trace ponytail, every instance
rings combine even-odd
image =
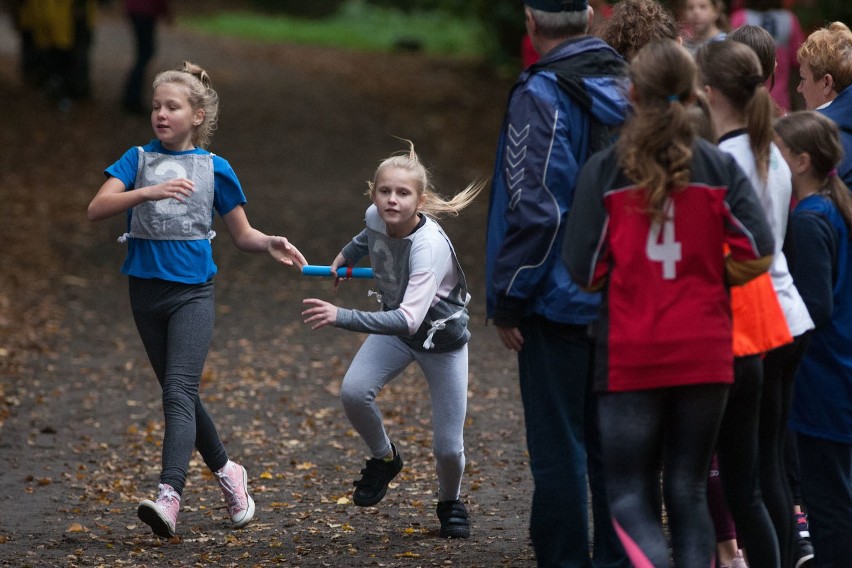
[[[852,239],[852,194],[849,189],[843,181],[838,175],[834,168],[826,179],[820,193],[831,199],[837,208],[844,220],[849,232],[850,239]]]
[[[745,44],[730,40],[707,43],[695,54],[701,82],[720,92],[730,103],[733,108],[740,112],[746,123],[750,147],[755,159],[756,169],[760,178],[765,181],[768,176],[770,153],[773,139],[772,122],[774,118],[774,106],[770,95],[765,85],[765,76],[756,52]]]
[[[626,176],[645,191],[645,211],[655,221],[661,222],[667,218],[666,203],[673,192],[689,183],[692,146],[696,133],[686,105],[694,96],[695,65],[689,53],[672,40],[650,42],[638,52],[630,65],[630,74],[634,91],[635,114],[625,123],[616,146],[619,164]]]
[[[769,91],[762,82],[754,90],[753,95],[745,107],[745,112],[747,119],[747,129],[750,147],[755,158],[756,166],[758,174],[763,181],[767,180],[768,176],[771,148],[774,137],[772,126],[775,117],[773,104]],[[762,79],[758,76],[751,76],[752,81]]]

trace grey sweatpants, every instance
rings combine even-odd
[[[466,413],[468,368],[468,345],[457,350],[443,353],[432,353],[413,350],[396,336],[369,335],[356,355],[343,380],[341,391],[341,400],[349,421],[368,446],[373,457],[382,458],[390,452],[391,443],[384,427],[381,413],[375,400],[382,388],[401,373],[410,363],[416,361],[423,371],[427,381],[432,405],[433,445],[438,481],[438,501],[458,499],[465,462],[463,432]]]

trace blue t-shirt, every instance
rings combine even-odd
[[[198,284],[210,280],[218,270],[213,260],[211,241],[205,238],[194,240],[155,240],[129,237],[127,255],[121,269],[122,273],[141,278],[154,278],[188,284]],[[213,207],[220,216],[224,216],[236,207],[245,204],[246,199],[238,179],[228,161],[213,153],[214,187]],[[127,191],[134,190],[139,160],[138,147],[132,147],[121,158],[104,171],[107,176],[116,178],[124,184]],[[165,149],[157,139],[142,147],[143,151],[171,155],[183,155],[188,154],[211,155],[208,151],[198,148],[182,152],[173,152]],[[132,210],[127,211],[127,231],[131,228]],[[211,209],[211,221],[214,214]]]

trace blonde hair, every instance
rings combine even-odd
[[[695,94],[695,63],[690,53],[671,39],[650,42],[638,52],[630,64],[629,71],[633,86],[635,114],[625,123],[616,145],[619,164],[626,176],[645,191],[645,211],[654,221],[663,221],[666,217],[665,206],[670,194],[689,183],[692,146],[696,133],[688,107]]]
[[[847,226],[852,229],[852,194],[835,170],[843,158],[843,150],[838,127],[833,121],[816,111],[795,111],[775,122],[775,132],[793,154],[809,154],[812,174],[822,182],[819,193],[831,199],[840,212]]]
[[[436,193],[431,183],[429,172],[420,160],[414,149],[414,144],[409,140],[401,139],[409,145],[408,152],[395,154],[383,160],[376,169],[372,181],[367,182],[368,188],[367,195],[373,196],[378,178],[382,171],[391,168],[405,170],[412,174],[415,181],[418,195],[424,196],[424,200],[418,210],[436,219],[448,214],[456,217],[460,211],[470,205],[485,186],[485,182],[474,182],[450,199],[445,199]]]
[[[816,80],[827,75],[831,75],[834,82],[834,89],[839,93],[852,83],[852,32],[843,22],[834,22],[827,26],[812,33],[800,47],[797,52],[797,59],[800,64],[807,63]]]
[[[192,141],[195,146],[204,148],[209,145],[218,122],[218,108],[219,98],[217,92],[211,88],[211,80],[206,70],[186,60],[182,65],[174,70],[168,70],[157,75],[153,83],[154,89],[163,84],[177,84],[186,87],[188,101],[194,110],[202,110],[204,115],[201,124],[195,127],[192,137]]]

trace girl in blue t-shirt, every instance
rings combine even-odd
[[[121,271],[129,276],[130,302],[136,326],[161,387],[165,423],[159,491],[156,501],[142,500],[137,514],[158,536],[174,537],[176,520],[192,451],[196,446],[223,491],[233,527],[243,527],[253,518],[255,507],[247,487],[247,473],[243,466],[230,461],[212,420],[199,397],[200,379],[212,336],[214,319],[213,277],[217,270],[212,257],[213,211],[218,212],[238,249],[250,252],[267,252],[282,264],[300,267],[307,263],[301,252],[284,237],[267,235],[251,227],[242,206],[246,200],[237,177],[227,161],[203,149],[209,142],[218,119],[218,94],[211,88],[208,73],[186,61],[180,69],[161,73],[155,78],[151,119],[156,138],[144,146],[132,148],[105,171],[107,178],[88,208],[88,218],[94,222],[127,212],[127,231],[119,240],[128,244],[128,252]]]

